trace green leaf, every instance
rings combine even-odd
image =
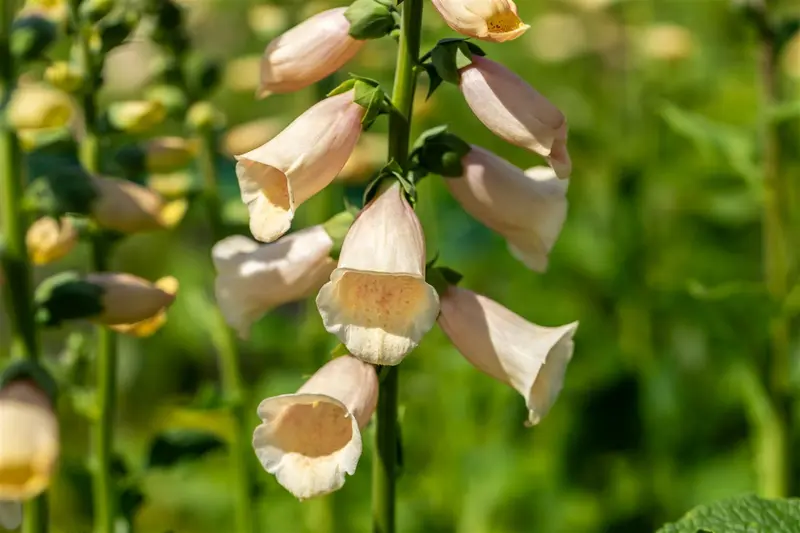
[[[746,131],[729,125],[717,123],[701,115],[684,110],[667,103],[661,110],[661,115],[668,125],[677,133],[692,141],[696,147],[708,156],[715,156],[720,158],[725,162],[750,185],[757,186],[761,175],[756,156],[756,147],[754,138]]]
[[[441,84],[444,80],[438,73],[434,65],[429,63],[422,65],[428,75],[429,81],[428,91],[426,96],[426,100],[430,98],[435,91]]]
[[[443,80],[454,84],[458,84],[460,79],[460,74],[459,74],[455,56],[458,49],[456,46],[444,45],[439,44],[431,51],[431,61],[437,73]]]
[[[207,454],[225,447],[225,443],[218,437],[212,433],[194,430],[175,429],[166,431],[157,436],[151,444],[147,462],[148,468],[161,468],[173,466],[183,461],[199,459]]]
[[[706,505],[702,505],[692,510],[679,521],[662,527],[657,533],[699,533],[705,531],[711,533],[797,533],[800,522],[800,499],[770,500],[760,498],[754,495],[746,495]]]
[[[455,54],[454,54],[456,66],[459,70],[472,64],[472,54],[470,48],[466,42],[460,42],[456,47]]]

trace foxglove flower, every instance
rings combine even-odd
[[[50,398],[31,380],[15,380],[5,385],[0,391],[0,500],[24,500],[36,497],[48,487],[59,455],[59,427]]]
[[[288,231],[297,207],[323,189],[332,181],[345,165],[357,142],[361,132],[361,121],[365,113],[365,108],[353,102],[353,90],[325,99],[310,108],[273,139],[260,147],[238,157],[236,168],[242,199],[247,204],[250,215],[250,229],[256,240],[270,243]]]
[[[263,55],[261,63],[261,79],[258,97],[265,97],[274,93],[285,93],[299,90],[319,81],[334,73],[347,63],[361,48],[366,41],[355,39],[349,35],[350,23],[345,17],[345,7],[328,10],[314,15],[270,42]]]
[[[473,55],[471,64],[460,70],[460,89],[467,103],[479,120],[496,135],[510,143],[546,157],[560,179],[568,178],[571,171],[571,164],[566,147],[567,125],[564,115],[542,95],[511,71],[499,63],[477,55]]]
[[[398,365],[431,328],[439,311],[438,296],[434,288],[425,282],[425,241],[420,222],[401,191],[399,183],[395,183],[363,209],[345,237],[337,267],[319,293],[316,301],[326,329],[337,336],[354,356],[366,362],[382,365]]]
[[[127,180],[101,177],[93,177],[93,182],[97,195],[91,207],[91,214],[98,224],[104,228],[123,233],[131,233],[144,232],[173,227],[182,219],[188,207],[188,203],[184,198],[166,203],[159,194],[152,190]]]
[[[449,286],[441,295],[441,314],[438,321],[441,328],[459,351],[472,365],[488,375],[511,386],[524,397],[529,412],[528,424],[535,425],[547,414],[561,390],[567,365],[571,359],[574,345],[573,336],[578,326],[577,322],[556,328],[544,327],[531,323],[497,303],[485,297],[455,286]]]
[[[101,314],[91,318],[95,322],[109,326],[130,325],[152,318],[171,305],[176,295],[148,281],[130,274],[120,273],[89,273],[85,279],[88,283],[98,286],[102,289],[101,303],[103,309]]]
[[[529,26],[523,23],[517,13],[517,7],[512,0],[433,0],[433,5],[450,27],[461,34],[486,41],[501,42],[515,39],[527,31]]]
[[[243,236],[231,236],[217,243],[211,251],[217,274],[215,289],[217,302],[228,324],[237,330],[241,338],[246,338],[253,323],[271,309],[285,303],[300,300],[317,292],[328,279],[336,263],[330,256],[334,243],[323,226],[319,225],[296,232],[270,244],[261,244]]]
[[[156,313],[151,316],[135,322],[109,325],[109,327],[117,332],[137,337],[149,337],[156,333],[167,321],[167,309],[171,303],[160,306]],[[179,283],[177,279],[171,276],[167,276],[156,281],[152,286],[174,300],[179,288]]]
[[[253,438],[255,452],[266,471],[276,476],[277,481],[295,496],[301,500],[330,493],[342,487],[345,481],[345,474],[354,475],[362,450],[361,430],[369,421],[377,405],[378,381],[374,367],[349,356],[341,356],[321,367],[296,393],[264,399],[258,407],[258,414],[263,423],[256,428]]]
[[[566,218],[567,210],[567,181],[558,179],[550,167],[535,167],[524,172],[491,152],[473,145],[471,151],[462,158],[463,176],[445,179],[445,184],[464,209],[477,220],[506,238],[513,254],[532,270],[542,272],[547,268],[549,253],[554,246]]]

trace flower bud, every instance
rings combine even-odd
[[[177,283],[173,278],[160,279],[161,287],[134,275],[123,273],[92,273],[85,276],[85,281],[101,289],[101,298],[102,312],[98,315],[90,317],[93,322],[111,326],[121,325],[132,329],[137,323],[156,317],[174,302]]]
[[[183,199],[167,203],[154,191],[127,180],[101,177],[94,177],[92,181],[98,194],[91,205],[91,214],[101,227],[122,233],[133,233],[151,231],[174,227],[183,217],[189,204]]]
[[[515,74],[501,64],[474,54],[472,64],[460,69],[460,89],[467,103],[480,121],[496,135],[510,143],[546,157],[561,179],[569,177],[571,166],[566,148],[567,124],[564,115],[548,100]]]
[[[480,222],[506,238],[513,254],[532,270],[542,272],[547,268],[549,254],[559,235],[567,214],[567,181],[558,179],[550,167],[535,167],[525,172],[492,153],[474,145],[471,151],[462,158],[463,176],[443,180],[451,193],[466,211]]]
[[[261,66],[261,83],[258,95],[262,98],[274,93],[285,93],[299,90],[325,78],[340,69],[359,51],[365,41],[355,39],[349,35],[350,23],[344,16],[346,8],[334,8],[315,15],[296,26],[270,42],[263,55]]]
[[[50,64],[46,69],[44,73],[44,78],[51,86],[68,93],[76,93],[83,87],[84,79],[82,70],[66,61],[57,61]]]
[[[36,265],[45,265],[56,261],[64,257],[74,248],[78,241],[79,235],[77,230],[69,218],[56,219],[51,217],[43,217],[34,222],[28,229],[26,236],[26,244],[31,261]]]
[[[515,39],[527,31],[529,26],[522,21],[517,14],[517,7],[513,0],[433,0],[433,5],[449,26],[456,31],[467,36],[487,41],[502,42]]]
[[[323,495],[337,490],[345,484],[345,474],[354,475],[362,450],[362,441],[360,431],[369,421],[377,405],[378,379],[374,367],[346,354],[329,362],[317,371],[295,394],[288,394],[265,399],[258,407],[258,414],[263,423],[256,428],[253,437],[253,447],[266,472],[276,476],[277,481],[297,498],[301,500]]]
[[[164,306],[155,314],[148,318],[136,322],[125,324],[116,324],[108,326],[112,329],[120,333],[138,337],[149,337],[155,333],[166,323],[167,317],[167,307],[172,304],[171,303]],[[154,287],[174,299],[177,293],[179,286],[178,280],[171,276],[159,279],[154,283]]]
[[[491,377],[509,385],[524,396],[529,413],[528,424],[535,425],[547,414],[561,390],[567,365],[571,359],[574,345],[573,336],[578,326],[577,322],[554,328],[539,326],[529,322],[494,301],[465,289],[450,286],[441,295],[441,313],[438,322],[443,331],[463,356],[474,366]]]
[[[262,146],[237,157],[236,171],[244,203],[248,205],[251,232],[255,238],[263,242],[270,242],[281,236],[289,229],[297,207],[327,186],[344,167],[356,144],[362,129],[361,121],[365,114],[365,108],[353,101],[353,90],[324,99],[310,108],[273,139]]]
[[[59,454],[59,428],[51,400],[45,392],[37,386],[34,381],[26,379],[17,379],[4,384],[0,391],[0,500],[26,500],[36,497],[49,486]]]
[[[11,99],[6,110],[8,123],[16,130],[33,129],[55,129],[67,126],[74,115],[74,107],[68,95],[60,91],[41,85],[26,85],[20,87],[12,93]]]
[[[330,276],[330,281],[321,288],[316,300],[326,330],[339,338],[353,355],[366,362],[382,365],[396,365],[417,346],[423,336],[431,329],[439,311],[438,296],[434,288],[425,282],[425,240],[419,220],[400,189],[399,183],[395,183],[366,206],[355,221],[344,239],[337,267]]]
[[[129,101],[112,103],[109,108],[108,115],[109,122],[111,126],[120,131],[128,133],[140,133],[148,130],[161,123],[166,117],[166,109],[162,103],[157,101],[143,100],[139,101]]]
[[[314,226],[284,237],[273,243],[262,245],[244,236],[232,236],[217,242],[211,251],[217,273],[215,285],[216,298],[226,322],[236,330],[242,338],[247,338],[252,324],[272,308],[286,303],[303,299],[317,292],[328,279],[335,265],[330,256],[334,242],[322,226]]]
[[[14,530],[18,528],[22,521],[22,507],[19,501],[9,500],[11,501],[0,501],[0,527],[10,530]]]

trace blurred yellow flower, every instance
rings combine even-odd
[[[13,92],[6,112],[9,124],[17,130],[29,130],[56,129],[65,127],[69,124],[75,113],[75,109],[72,101],[68,95],[62,91],[40,84],[21,85]]]
[[[261,55],[249,55],[233,59],[228,62],[225,72],[224,79],[224,85],[231,90],[238,92],[255,93],[259,86],[260,81]]]
[[[44,217],[35,221],[28,229],[26,236],[26,244],[31,261],[36,265],[45,265],[56,261],[67,255],[77,244],[79,236],[77,231],[69,218],[56,219],[51,217]]]
[[[691,55],[694,47],[693,36],[687,28],[672,24],[656,24],[644,29],[639,37],[638,42],[641,52],[645,57],[656,60],[673,61],[684,59]]]
[[[159,194],[152,190],[127,180],[101,177],[94,177],[93,181],[98,194],[92,206],[92,215],[101,227],[124,233],[136,233],[171,228],[179,223],[188,208],[188,202],[183,198],[166,203]]]
[[[261,38],[270,38],[284,31],[288,25],[289,19],[287,8],[281,6],[264,4],[251,7],[248,13],[248,22],[252,31]]]

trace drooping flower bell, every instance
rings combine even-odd
[[[261,62],[261,79],[258,96],[265,97],[271,94],[292,92],[306,87],[323,79],[337,71],[356,55],[366,41],[353,38],[349,35],[350,23],[345,16],[346,7],[327,10],[314,15],[270,42],[263,55]]]
[[[361,122],[367,109],[353,102],[353,90],[324,99],[310,108],[279,134],[267,143],[237,158],[236,171],[240,186],[242,199],[249,209],[251,232],[256,239],[263,242],[272,242],[289,230],[296,208],[330,184],[346,163],[356,144],[362,129]]]
[[[300,300],[317,292],[328,279],[336,263],[330,256],[335,242],[321,224],[291,234],[269,244],[261,244],[243,236],[231,236],[220,241],[212,248],[212,255],[217,273],[215,288],[217,302],[226,321],[243,339],[248,336],[251,325],[269,310],[285,303]]]
[[[267,398],[258,406],[258,414],[263,422],[254,431],[253,444],[256,454],[266,471],[276,476],[277,481],[296,497],[302,500],[330,493],[342,487],[347,474],[354,475],[362,450],[361,430],[366,426],[376,408],[378,393],[378,379],[374,367],[346,354],[329,362],[317,371],[296,393]]]
[[[36,497],[48,487],[59,455],[59,427],[50,397],[32,380],[20,379],[5,384],[0,390],[0,500],[26,500]]]
[[[479,221],[505,238],[513,255],[534,271],[543,272],[547,269],[549,253],[555,244],[566,218],[568,204],[566,197],[568,182],[557,178],[554,171],[548,167],[535,167],[524,172],[500,157],[480,147],[472,146],[470,151],[462,158],[463,176],[444,179],[446,186],[466,211]]]
[[[529,25],[523,23],[517,13],[517,7],[513,0],[433,0],[433,5],[450,27],[461,34],[486,41],[501,42],[516,39],[529,29]]]
[[[539,326],[530,322],[490,299],[462,288],[450,285],[441,293],[441,313],[438,322],[443,331],[463,356],[475,367],[492,377],[511,386],[524,397],[529,412],[528,425],[535,425],[548,413],[561,390],[567,365],[571,359],[574,347],[573,336],[578,326],[577,322],[554,328]]]
[[[517,75],[499,63],[475,54],[472,58],[472,63],[460,69],[460,89],[467,103],[477,118],[496,135],[509,142],[545,157],[560,179],[568,178],[571,172],[571,161],[566,147],[568,127],[565,117],[554,105]]]
[[[316,300],[326,330],[337,336],[354,356],[372,364],[396,365],[417,346],[421,339],[431,328],[439,311],[438,296],[434,288],[425,282],[425,240],[420,223],[414,211],[406,200],[399,183],[395,183],[367,205],[356,219],[344,240],[337,267],[331,275],[330,281],[321,288]]]
[[[56,219],[51,217],[42,217],[34,222],[28,229],[26,236],[26,242],[28,253],[33,264],[38,265],[45,265],[56,261],[67,255],[77,244],[79,236],[77,230],[69,218]]]

